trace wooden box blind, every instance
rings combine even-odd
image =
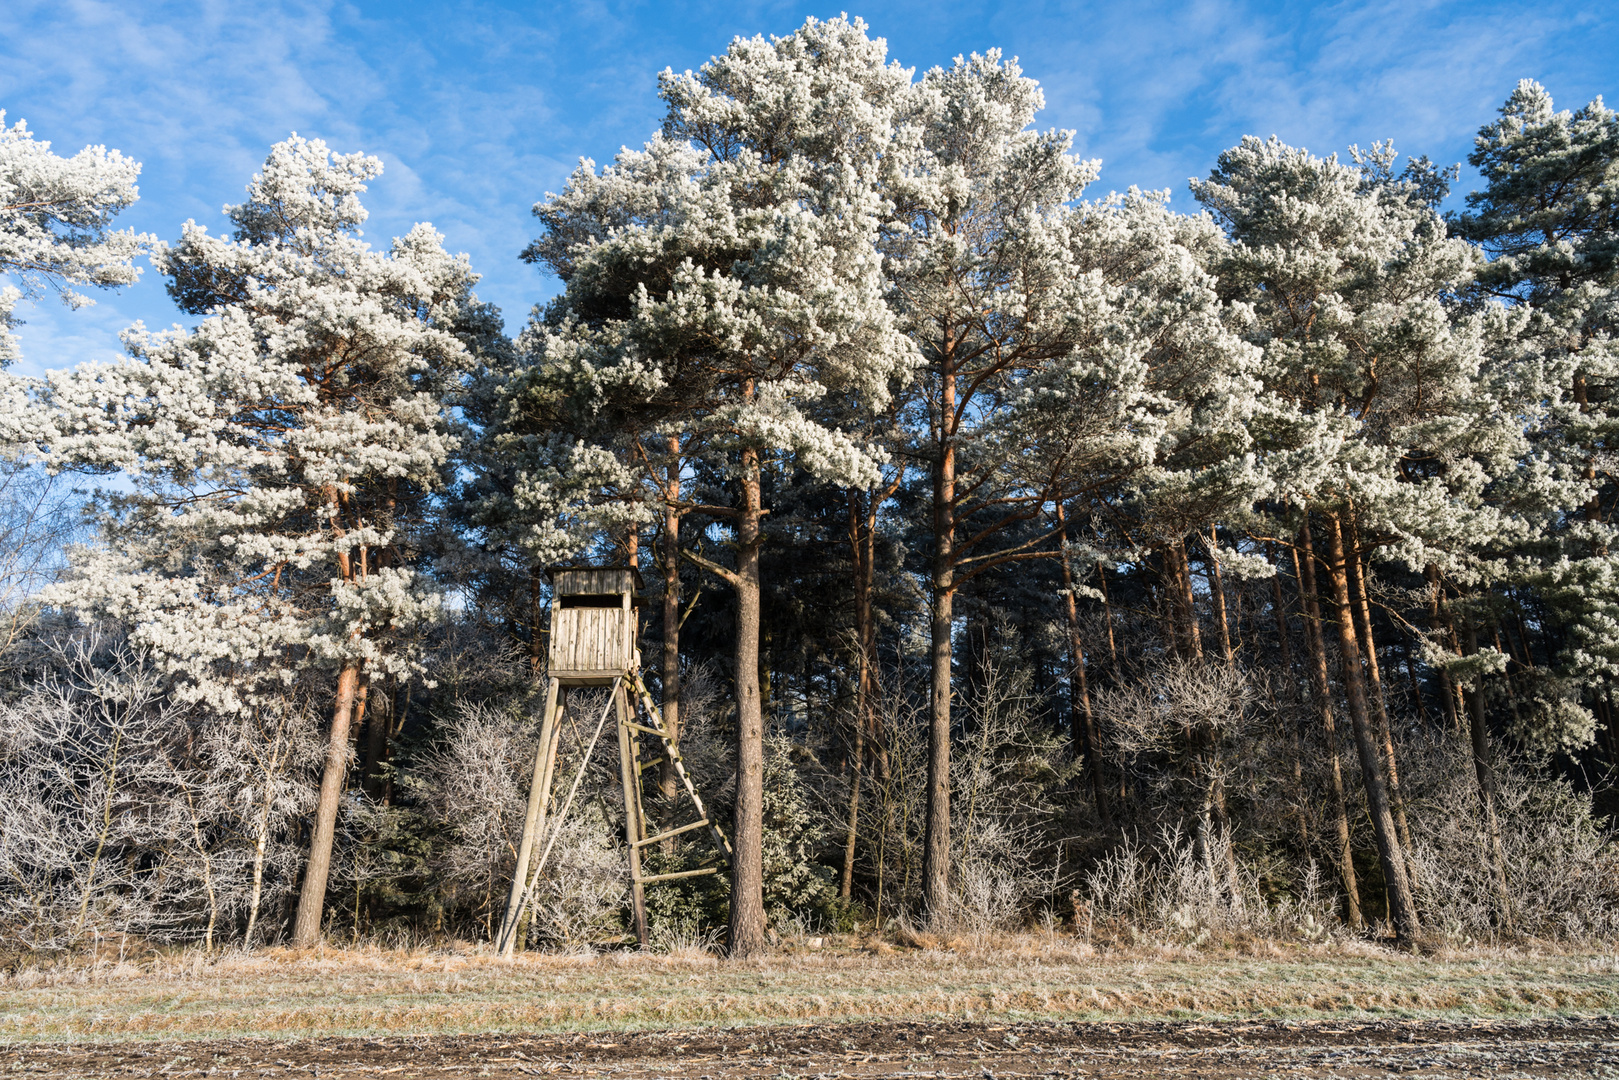
[[[566,679],[591,678],[612,678],[632,668],[635,662],[635,611],[622,607],[553,607],[550,675]]]

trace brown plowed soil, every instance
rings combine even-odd
[[[0,1072],[12,1076],[36,1073],[59,1077],[400,1077],[572,1077],[737,1080],[741,1078],[873,1078],[1009,1080],[1016,1077],[1290,1078],[1619,1077],[1619,1016],[1559,1020],[1425,1021],[1031,1023],[1017,1024],[886,1022],[549,1035],[490,1034],[409,1038],[331,1038],[292,1041],[244,1038],[118,1043],[14,1044],[0,1052]]]

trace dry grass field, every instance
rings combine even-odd
[[[870,1021],[1033,1023],[1057,1021],[1378,1020],[1538,1019],[1619,1015],[1619,954],[1594,952],[1492,948],[1413,957],[1354,942],[1199,950],[1175,946],[1101,952],[1070,937],[1035,935],[1013,939],[924,941],[911,948],[855,939],[786,947],[757,962],[725,962],[697,949],[669,954],[522,955],[510,963],[472,949],[269,951],[209,958],[198,952],[119,960],[116,948],[100,957],[49,968],[18,966],[0,980],[0,1037],[6,1044],[200,1039],[446,1036],[497,1032],[548,1033]]]

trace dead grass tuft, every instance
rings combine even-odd
[[[930,950],[939,948],[939,940],[936,935],[913,927],[907,922],[903,920],[895,927],[894,936],[896,943],[914,949]]]

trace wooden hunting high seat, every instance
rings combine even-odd
[[[634,566],[591,567],[553,567],[548,684],[524,827],[506,911],[497,940],[502,955],[513,953],[534,886],[582,781],[588,762],[610,714],[616,713],[634,933],[644,946],[648,939],[644,886],[656,882],[714,874],[718,865],[649,875],[642,872],[642,852],[649,847],[706,828],[722,861],[731,858],[730,843],[710,816],[680,756],[675,732],[665,729],[660,712],[639,674],[637,592],[643,583]],[[562,729],[561,718],[571,689],[599,686],[610,689],[563,806],[552,815],[550,797]],[[696,818],[683,824],[672,818],[658,828],[649,818],[641,793],[641,775],[660,760],[668,763]],[[642,736],[649,736],[656,753],[654,760],[642,763]],[[546,839],[536,859],[535,846]]]

